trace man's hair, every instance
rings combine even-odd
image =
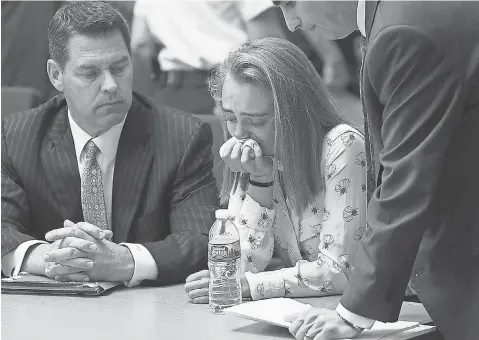
[[[128,50],[131,56],[130,37],[130,33],[128,25],[126,21],[119,11],[107,3],[102,1],[80,1],[65,5],[55,13],[49,24],[48,31],[49,57],[57,62],[63,67],[68,60],[69,54],[69,40],[71,36],[76,34],[94,37],[103,37],[112,33],[116,30],[120,31]]]

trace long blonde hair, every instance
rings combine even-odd
[[[336,125],[344,123],[350,124],[334,105],[326,88],[314,67],[307,57],[298,47],[286,40],[275,38],[264,38],[244,43],[231,52],[209,79],[209,89],[215,101],[221,101],[223,83],[228,74],[237,81],[251,83],[265,88],[270,92],[274,106],[274,157],[280,161],[283,167],[282,175],[285,193],[295,210],[300,213],[308,206],[319,193],[323,184],[320,174],[322,142],[325,136]],[[228,166],[225,166],[220,198],[222,204],[227,204],[232,190],[238,185],[241,174],[231,172]],[[222,122],[225,140],[230,138],[223,115]],[[277,171],[277,163],[273,172]]]

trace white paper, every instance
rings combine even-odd
[[[296,313],[301,313],[306,309],[312,306],[308,304],[304,304],[292,299],[286,298],[275,298],[269,299],[242,303],[238,305],[225,309],[225,313],[232,313],[248,319],[267,323],[287,328],[289,327],[290,323],[285,320],[286,316]]]
[[[235,314],[241,317],[287,328],[291,323],[285,320],[286,316],[297,313],[301,313],[305,310],[312,307],[311,305],[302,303],[289,298],[274,298],[262,300],[242,303],[236,306],[225,309],[226,314]],[[411,338],[417,333],[415,330],[421,333],[425,332],[424,327],[417,322],[401,321],[393,323],[384,323],[376,321],[372,328],[363,332],[354,339],[371,340],[380,340],[392,339],[391,336],[400,333],[405,332],[405,337],[400,337],[400,339],[406,339]]]

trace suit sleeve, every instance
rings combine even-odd
[[[381,132],[384,147],[379,152],[379,161],[383,168],[381,183],[376,189],[369,203],[367,217],[367,227],[359,246],[357,258],[348,286],[340,303],[351,312],[373,319],[387,322],[397,320],[406,288],[425,229],[438,223],[438,218],[433,199],[437,190],[439,177],[453,132],[463,109],[462,85],[451,62],[428,37],[412,27],[392,26],[381,31],[370,44],[366,57],[369,80],[383,108]]]
[[[14,168],[10,159],[9,151],[5,134],[10,129],[15,129],[22,123],[17,120],[13,120],[5,128],[3,120],[2,123],[1,148],[1,218],[1,254],[2,258],[6,254],[14,250],[22,243],[34,239],[29,233],[29,227],[31,224],[29,207],[27,194],[22,185],[21,181]]]
[[[193,132],[184,154],[178,166],[176,179],[172,186],[171,201],[170,226],[171,234],[161,241],[143,244],[155,259],[158,269],[156,284],[170,284],[184,281],[188,275],[207,267],[207,247],[209,230],[214,221],[214,213],[218,206],[218,197],[215,179],[212,172],[213,162],[213,155],[211,150],[212,140],[211,126],[202,122]]]

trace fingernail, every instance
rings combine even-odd
[[[86,267],[91,268],[93,267],[94,263],[92,261],[88,261],[87,263],[86,261]]]
[[[46,240],[47,239],[51,236],[50,232],[48,232],[45,236]]]
[[[99,232],[99,237],[102,238],[106,237],[105,236],[105,233],[102,231]]]
[[[88,282],[89,280],[89,278],[87,277],[85,277],[81,280],[84,282]]]
[[[92,244],[88,247],[93,251],[96,251],[97,249],[97,245],[96,244]]]

